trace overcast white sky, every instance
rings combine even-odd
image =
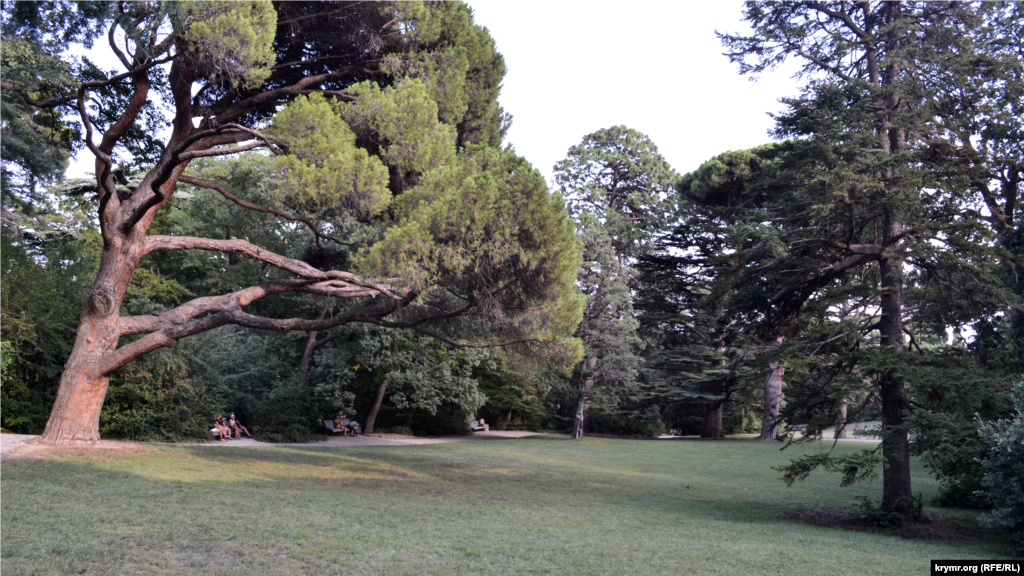
[[[741,20],[741,2],[546,0],[542,1],[467,0],[474,10],[476,23],[488,27],[509,68],[499,101],[514,118],[507,140],[551,181],[552,166],[588,133],[620,123],[650,135],[668,161],[680,174],[694,170],[704,161],[721,152],[752,147],[772,140],[766,133],[773,123],[766,113],[780,110],[779,97],[797,95],[797,84],[791,77],[793,66],[763,75],[756,83],[738,75],[736,66],[730,63],[714,33],[750,30]]]
[[[771,120],[766,113],[779,110],[778,98],[798,93],[790,68],[763,75],[756,83],[737,74],[735,65],[729,63],[714,32],[748,31],[741,19],[741,1],[691,2],[674,1],[528,0],[469,0],[477,23],[488,27],[509,68],[499,101],[514,118],[507,140],[551,181],[552,166],[587,134],[619,123],[649,134],[671,165],[680,173],[691,171],[711,157],[724,151],[747,148],[768,142]],[[69,169],[68,176],[82,176],[93,170],[93,158],[84,150]],[[90,56],[106,67],[115,67],[116,61],[102,41]]]

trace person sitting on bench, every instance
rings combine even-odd
[[[361,429],[359,425],[356,421],[348,419],[343,413],[340,418],[342,418],[341,423],[345,428],[353,433],[353,436],[361,434]]]
[[[348,432],[352,432],[354,436],[361,433],[361,430],[358,423],[350,419],[343,413],[339,413],[337,418],[335,420],[335,429],[344,431],[345,436],[348,437]]]
[[[348,420],[343,413],[339,413],[334,421],[334,429],[342,431],[345,437],[349,437],[349,433]]]
[[[232,412],[228,420],[228,425],[230,429],[234,430],[237,438],[239,439],[242,437],[240,435],[243,430],[250,439],[252,436],[245,426],[241,425],[241,424],[236,418],[235,414]]]
[[[225,441],[231,437],[230,429],[227,426],[223,419],[222,415],[218,415],[214,423],[214,427],[219,435],[221,441]]]

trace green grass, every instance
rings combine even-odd
[[[146,452],[101,457],[78,453],[41,460],[19,459],[4,461],[2,483],[2,574],[409,574],[611,574],[927,574],[929,558],[1003,557],[1006,553],[994,543],[918,541],[809,526],[777,519],[784,510],[848,505],[855,495],[879,496],[879,482],[840,490],[837,478],[819,473],[806,482],[787,489],[769,467],[795,456],[794,448],[780,453],[777,445],[752,442],[647,441],[539,438],[510,441],[480,441],[441,445],[347,449],[320,447],[241,448],[158,446]],[[936,484],[915,466],[915,490],[934,497]],[[860,446],[840,446],[837,451],[853,451]]]

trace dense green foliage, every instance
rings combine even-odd
[[[1014,390],[1014,402],[1016,409],[1015,418],[984,423],[980,429],[981,438],[986,447],[986,454],[981,460],[981,465],[985,472],[982,493],[993,507],[987,518],[989,525],[1008,533],[1014,534],[1018,548],[1017,554],[1024,552],[1024,383],[1018,383]]]

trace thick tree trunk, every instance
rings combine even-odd
[[[365,423],[364,430],[366,434],[373,433],[375,426],[379,410],[386,391],[386,383],[382,383],[379,387],[376,393]]]
[[[847,400],[844,399],[840,407],[835,421],[834,438],[839,439],[843,439],[847,438],[846,428],[847,422]]]
[[[73,349],[64,369],[51,415],[41,439],[47,443],[62,443],[99,440],[99,420],[109,381],[109,377],[101,359],[116,349],[119,341],[119,309],[144,248],[144,234],[136,232],[127,237],[119,237],[113,242],[105,242],[99,270],[80,320]]]
[[[903,379],[898,369],[890,369],[880,376],[880,394],[882,407],[883,451],[884,468],[883,477],[883,506],[888,510],[901,513],[909,521],[913,521],[913,507],[910,471],[910,456],[908,434],[905,425],[905,414],[909,404],[905,391]],[[881,285],[881,317],[879,324],[882,345],[898,354],[904,351],[902,316],[903,298],[902,294],[903,280],[902,260],[895,258],[885,258],[880,261]],[[902,226],[888,216],[884,223],[886,240],[902,233]]]
[[[704,419],[701,432],[701,439],[719,439],[724,438],[723,419],[724,400],[706,405]]]
[[[766,380],[764,395],[765,401],[762,423],[762,427],[759,440],[766,441],[775,441],[777,437],[782,387],[785,368],[776,363],[771,363],[770,367],[773,371]]]

